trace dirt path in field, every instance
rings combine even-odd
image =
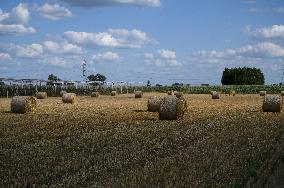
[[[257,188],[261,187],[270,188],[284,188],[284,135],[283,133],[278,141],[278,142],[272,150],[271,154],[269,159],[267,159],[260,169],[257,172],[255,177],[253,177],[247,182],[246,187],[253,187]]]

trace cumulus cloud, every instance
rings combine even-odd
[[[15,51],[15,53],[17,57],[30,58],[36,58],[40,57],[43,53],[43,48],[41,44],[32,44],[24,46],[18,45],[17,45],[13,47],[12,46],[12,51]]]
[[[158,53],[161,58],[166,59],[176,59],[176,53],[173,51],[162,49],[163,50],[158,50]]]
[[[10,55],[7,53],[0,53],[0,61],[4,61],[9,60],[11,59]]]
[[[37,31],[32,27],[26,27],[23,25],[6,25],[0,24],[0,35],[19,35],[35,33]]]
[[[194,54],[193,58],[192,59],[197,62],[202,63],[217,64],[243,62],[247,63],[250,62],[257,62],[260,60],[266,59],[270,59],[283,58],[284,56],[284,48],[278,45],[271,42],[261,42],[263,43],[259,43],[252,45],[246,45],[236,49],[230,49],[222,51],[200,51]]]
[[[151,53],[144,53],[145,62],[150,65],[161,66],[179,66],[182,64],[178,62],[176,58],[176,53],[174,51],[162,49],[161,50],[157,50],[157,52],[155,54]]]
[[[284,25],[274,25],[270,27],[258,28],[253,29],[251,26],[248,26],[243,30],[244,32],[245,33],[258,38],[267,39],[284,39]]]
[[[84,0],[80,1],[76,0],[60,0],[66,2],[73,6],[77,6],[89,8],[92,7],[96,7],[111,6],[128,5],[132,6],[149,7],[159,7],[161,4],[160,0]]]
[[[62,66],[64,67],[68,65],[68,63],[65,59],[57,57],[53,57],[53,58],[44,59],[43,63],[44,62],[46,64],[58,66]]]
[[[154,58],[154,54],[150,53],[144,53],[144,57],[147,59],[153,59]]]
[[[53,41],[44,41],[43,44],[44,48],[48,51],[52,53],[59,54],[81,54],[82,52],[82,48],[76,45],[66,42],[62,43],[58,43]]]
[[[36,7],[36,11],[43,17],[48,19],[57,20],[66,17],[71,17],[72,15],[71,11],[68,9],[64,7],[57,4],[53,4],[53,5],[46,3],[44,5],[40,7]]]
[[[248,12],[254,13],[267,12],[282,13],[280,14],[284,13],[284,7],[279,7],[275,8],[269,7],[259,8],[253,7],[249,9],[248,8]]]
[[[120,58],[118,54],[113,52],[106,52],[102,54],[101,53],[93,55],[92,58],[93,61],[96,62],[115,62],[120,60]]]
[[[12,9],[10,13],[7,13],[3,12],[0,8],[0,35],[20,35],[34,33],[37,31],[34,28],[25,26],[28,22],[29,18],[29,11],[26,5],[25,5],[21,3],[20,4]]]
[[[84,45],[92,47],[118,48],[140,48],[144,45],[155,42],[147,36],[147,34],[139,30],[135,29],[131,30],[119,29],[110,29],[106,32],[93,33],[69,31],[65,32],[64,31],[63,37],[67,39],[69,41],[76,44]]]

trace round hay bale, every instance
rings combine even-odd
[[[284,97],[284,91],[281,91],[281,96]]]
[[[169,95],[173,95],[173,91],[167,91],[168,96]]]
[[[91,97],[99,97],[100,93],[98,92],[92,92],[91,95]]]
[[[159,112],[159,110],[161,102],[161,98],[160,98],[156,96],[152,96],[150,97],[149,97],[147,105],[149,113],[150,112]]]
[[[260,96],[266,96],[267,92],[265,91],[261,91],[259,92]]]
[[[168,96],[161,99],[161,102],[159,110],[159,119],[162,120],[175,120],[182,119],[187,108],[187,105],[185,100],[183,97],[179,98],[178,98],[174,96]]]
[[[183,96],[183,93],[181,92],[175,92],[174,96],[175,95],[178,99],[179,98]]]
[[[143,92],[141,91],[135,91],[135,98],[142,98],[143,94]]]
[[[111,94],[111,96],[116,96],[117,92],[116,91],[112,91]]]
[[[76,94],[74,93],[65,93],[62,97],[63,104],[64,103],[71,103],[71,104],[75,103],[76,98]]]
[[[60,92],[60,97],[64,97],[62,96],[67,93],[67,92],[63,90],[61,91]]]
[[[237,93],[233,90],[232,89],[229,93],[229,96],[235,96],[236,94]]]
[[[278,95],[267,95],[264,97],[263,106],[263,112],[278,112],[280,113],[282,109],[282,98]]]
[[[16,113],[22,113],[33,112],[36,108],[36,99],[35,97],[27,96],[16,96],[12,98],[11,105],[11,112]]]
[[[220,93],[218,92],[212,92],[212,99],[220,99]]]
[[[36,96],[38,100],[39,99],[46,99],[47,97],[47,92],[38,92]]]

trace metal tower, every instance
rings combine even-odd
[[[284,63],[282,63],[282,67],[283,65],[282,70],[282,85],[284,85]]]
[[[83,59],[81,67],[82,67],[82,75],[85,81],[86,80],[87,80],[86,76],[87,66],[87,61],[84,59]]]

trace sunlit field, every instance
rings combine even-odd
[[[262,113],[262,106],[263,98],[258,95],[242,95],[230,96],[222,95],[220,100],[212,100],[210,95],[185,95],[188,107],[183,120],[175,121],[160,121],[157,113],[147,112],[147,100],[149,96],[166,96],[166,94],[156,93],[145,93],[142,99],[135,99],[133,94],[118,95],[114,97],[108,96],[100,96],[99,98],[83,97],[78,96],[75,104],[63,104],[61,98],[50,98],[42,100],[37,100],[37,108],[34,113],[22,114],[14,114],[10,112],[10,105],[11,99],[0,98],[0,187],[6,187],[10,185],[25,185],[65,187],[111,187],[214,187],[241,186],[245,184],[249,177],[253,176],[264,160],[270,156],[269,152],[284,130],[284,113]]]

